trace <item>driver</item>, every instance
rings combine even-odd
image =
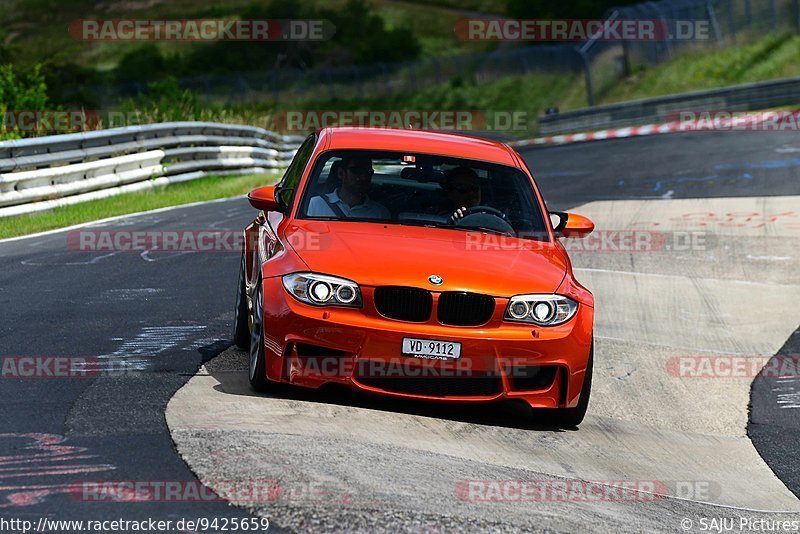
[[[371,187],[374,171],[370,158],[356,155],[345,155],[342,159],[338,169],[338,177],[341,182],[341,186],[330,193],[311,198],[306,215],[314,217],[324,217],[382,219],[387,219],[391,217],[389,210],[384,206],[370,199],[367,194]]]
[[[475,171],[471,168],[464,166],[453,168],[448,172],[442,184],[443,189],[452,204],[452,208],[442,214],[445,215],[451,215],[450,220],[452,224],[463,218],[469,208],[480,205],[482,196],[481,195],[480,179]]]

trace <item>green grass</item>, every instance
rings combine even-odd
[[[462,53],[476,53],[494,49],[498,43],[488,41],[482,42],[472,42],[462,41],[455,37],[454,28],[459,21],[468,17],[453,6],[447,6],[447,1],[439,0],[434,3],[417,3],[388,0],[373,1],[376,11],[384,20],[388,28],[403,27],[410,28],[420,43],[421,49],[420,57],[444,56]]]
[[[332,99],[302,100],[282,103],[282,108],[294,110],[425,110],[448,111],[473,111],[482,112],[490,119],[494,112],[524,112],[528,118],[526,128],[506,132],[514,137],[527,136],[536,132],[536,118],[549,107],[560,103],[563,98],[570,97],[575,92],[582,94],[581,77],[573,74],[547,74],[538,73],[506,77],[498,80],[476,83],[459,80],[453,80],[449,83],[426,87],[416,92],[405,92],[387,96],[372,96]]]
[[[689,51],[662,65],[652,68],[641,68],[632,76],[615,84],[601,99],[602,103],[619,102],[684,92],[787,77],[800,76],[800,36],[780,33],[768,35],[751,43],[711,51],[705,50]]]
[[[478,12],[490,14],[503,15],[506,13],[506,0],[436,0],[435,4],[439,6],[466,12]],[[406,0],[402,3],[421,5],[430,5],[431,2],[424,0]],[[388,0],[386,1],[401,3],[399,0]]]
[[[70,226],[99,219],[195,202],[240,196],[257,187],[275,182],[278,178],[278,174],[259,174],[255,175],[216,177],[212,176],[192,181],[141,192],[129,193],[103,199],[67,206],[44,212],[13,217],[0,218],[0,238],[12,237]]]

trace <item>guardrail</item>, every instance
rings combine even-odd
[[[539,132],[543,135],[566,134],[648,124],[656,124],[674,120],[680,111],[753,111],[800,104],[800,78],[785,79],[677,94],[628,102],[598,106],[546,116],[539,119]]]
[[[221,175],[265,172],[287,166],[303,138],[298,136],[286,136],[251,126],[196,122],[173,122],[0,142],[0,218],[51,209],[57,207],[203,177],[209,174]]]

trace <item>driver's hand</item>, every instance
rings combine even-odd
[[[461,207],[454,212],[450,219],[451,224],[454,224],[459,220],[464,217],[467,211],[467,207]]]

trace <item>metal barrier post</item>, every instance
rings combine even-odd
[[[713,5],[711,0],[707,0],[706,5],[707,10],[712,29],[714,31],[715,39],[718,42],[722,39],[721,32],[716,15]]]
[[[585,78],[585,82],[587,95],[587,104],[590,108],[594,106],[594,94],[592,77],[591,72],[591,63],[585,51],[580,46],[575,49],[582,61]]]
[[[736,43],[736,26],[734,14],[733,4],[733,0],[727,0],[726,6],[728,18],[728,24],[731,37],[734,44]]]
[[[752,29],[752,9],[751,0],[744,0],[744,6],[747,29],[750,30]]]
[[[770,0],[770,10],[771,26],[772,30],[776,30],[778,25],[778,18],[776,0]]]
[[[796,17],[795,20],[795,31],[800,33],[800,0],[794,0],[794,9]]]

